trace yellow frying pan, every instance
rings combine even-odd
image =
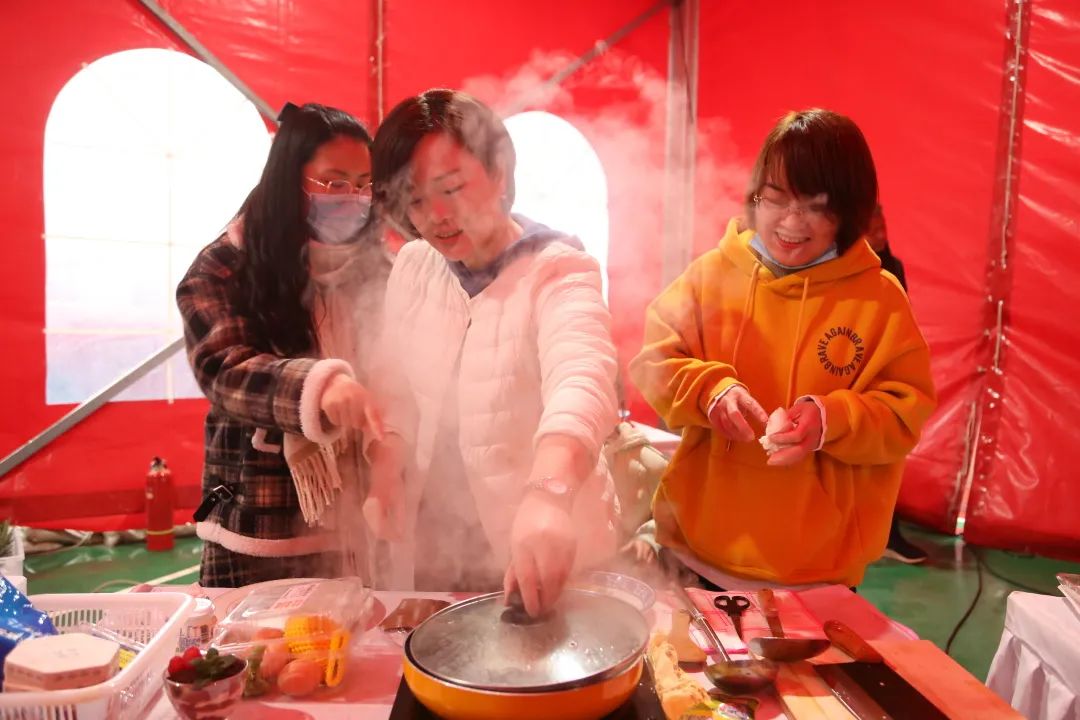
[[[451,606],[428,618],[412,632],[404,644],[404,679],[418,700],[434,713],[448,720],[543,720],[596,720],[614,711],[631,697],[642,673],[642,660],[648,637],[648,625],[640,612],[629,604],[608,595],[573,588],[566,591],[551,615],[532,620],[519,608],[506,608],[500,592],[477,597]]]

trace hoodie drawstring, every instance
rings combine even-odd
[[[795,385],[795,381],[798,353],[798,347],[801,339],[804,307],[807,299],[810,280],[809,277],[804,277],[803,289],[799,308],[797,324],[795,334],[793,340],[786,395],[786,403],[785,407],[790,408],[794,402],[793,393]]]
[[[737,365],[738,355],[745,328],[746,328],[753,310],[753,303],[758,283],[758,274],[759,268],[763,267],[762,263],[756,261],[754,267],[751,273],[751,278],[744,305],[743,310],[732,353],[731,365],[737,373]],[[733,445],[733,441],[729,439],[726,444],[725,451],[730,451]]]
[[[756,261],[751,274],[751,280],[746,297],[742,314],[734,345],[732,356],[731,365],[737,371],[737,363],[739,351],[744,332],[753,310],[753,303],[758,283],[758,276],[759,268],[763,267],[762,263]]]
[[[785,407],[790,408],[793,403],[799,346],[802,334],[805,305],[807,300],[810,282],[809,277],[804,277],[802,292],[800,301],[796,328],[793,340],[785,397],[786,401]],[[753,313],[753,305],[758,284],[759,270],[764,265],[759,261],[755,263],[751,275],[751,279],[733,349],[731,364],[737,371],[737,362],[740,348],[745,330]]]

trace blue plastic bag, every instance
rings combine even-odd
[[[26,596],[17,589],[7,578],[0,576],[0,682],[3,682],[3,664],[8,653],[20,642],[28,638],[59,634],[47,614],[34,608]]]

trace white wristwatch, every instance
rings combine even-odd
[[[544,492],[556,499],[568,507],[572,504],[574,497],[574,488],[570,486],[567,482],[559,478],[552,476],[544,476],[532,481],[528,485],[528,489],[540,491]]]

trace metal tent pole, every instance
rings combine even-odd
[[[1009,343],[1007,336],[1009,303],[1012,286],[1008,256],[1015,234],[1015,209],[1019,196],[1021,145],[1026,88],[1026,73],[1032,0],[1008,0],[1006,7],[1006,49],[1003,64],[1003,84],[999,120],[998,154],[995,171],[995,196],[992,208],[990,248],[987,274],[986,343],[983,350],[988,356],[988,366],[979,366],[978,392],[972,403],[976,419],[965,442],[971,457],[965,459],[967,471],[957,492],[959,503],[954,531],[961,535],[972,517],[979,514],[985,502],[985,481],[993,463],[1004,397],[1004,355]]]
[[[698,79],[699,57],[698,48],[699,0],[681,0],[673,5],[670,17],[664,183],[662,268],[662,287],[666,287],[686,269],[692,259],[695,187]]]
[[[0,479],[74,426],[83,420],[150,372],[175,353],[184,348],[184,337],[176,338],[113,382],[73,409],[33,438],[0,461]]]
[[[276,123],[278,113],[264,100],[253,91],[220,60],[214,55],[189,31],[167,11],[154,0],[138,0],[148,10],[197,56],[216,70],[245,96],[259,111],[265,118]]]
[[[61,435],[85,419],[184,347],[184,338],[180,335],[126,373],[79,405],[0,461],[0,478],[27,460]],[[198,57],[216,70],[251,102],[265,118],[276,123],[277,113],[202,44],[199,40],[154,0],[138,0],[149,11]]]

